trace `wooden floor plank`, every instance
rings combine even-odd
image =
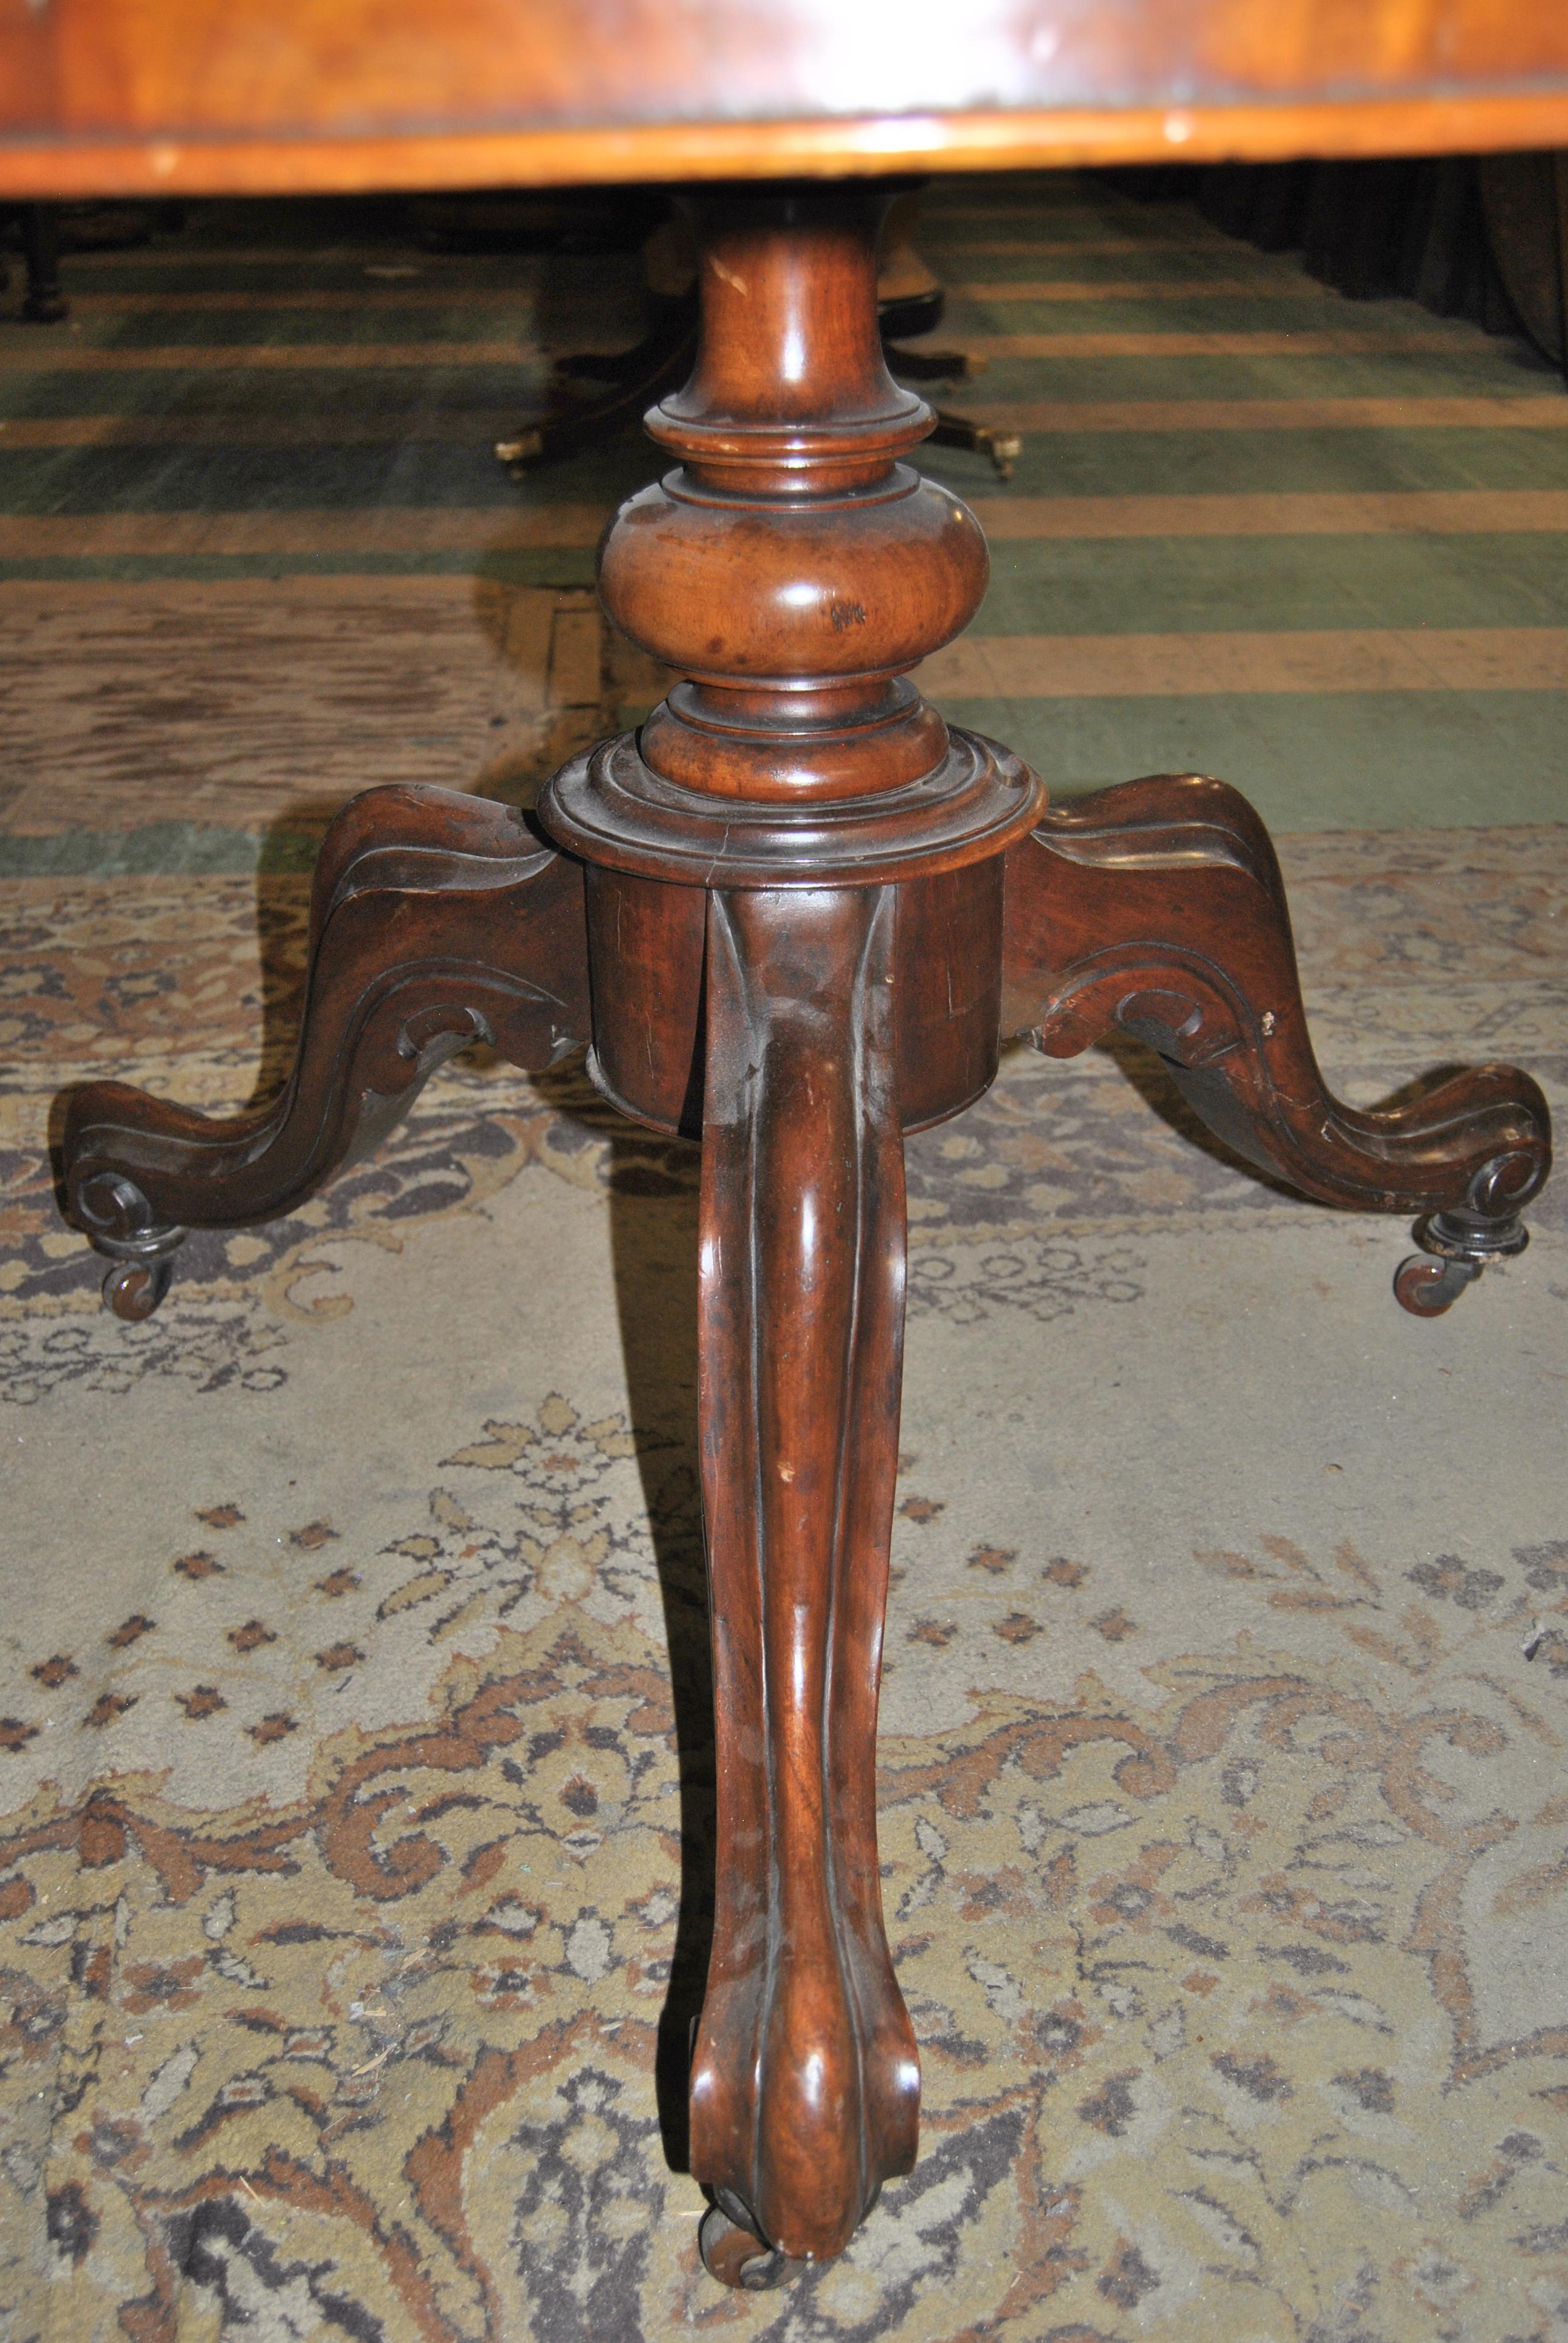
[[[965,637],[928,660],[921,670],[922,687],[935,697],[1108,697],[1232,693],[1543,690],[1568,689],[1568,628],[1293,630],[1142,635]]]
[[[0,681],[5,774],[15,793],[5,818],[10,831],[38,834],[168,820],[258,825],[308,800],[341,799],[377,781],[399,779],[523,796],[557,763],[604,729],[600,620],[590,592],[440,579],[263,581],[8,588],[3,601],[6,654]]]

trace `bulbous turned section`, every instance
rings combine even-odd
[[[983,536],[969,509],[952,494],[898,464],[877,493],[767,507],[699,492],[681,472],[634,497],[623,507],[605,548],[599,587],[611,618],[653,655],[709,686],[773,684],[776,689],[804,695],[843,679],[884,675],[910,667],[966,627],[985,590],[989,563]],[[736,596],[735,580],[746,575],[745,600]]]
[[[876,787],[899,787],[933,768],[946,747],[940,719],[895,679],[967,627],[985,592],[989,564],[983,536],[969,509],[948,491],[897,463],[876,488],[856,495],[759,502],[709,493],[678,471],[625,504],[605,545],[598,585],[609,616],[636,643],[690,679],[644,729],[643,756],[666,778],[716,795],[809,797],[867,789],[873,760]]]
[[[933,426],[925,403],[893,383],[883,361],[876,309],[876,236],[889,196],[875,188],[836,187],[766,196],[724,193],[695,201],[702,243],[700,357],[690,382],[649,412],[648,431],[684,462],[623,506],[602,547],[598,588],[609,617],[635,643],[686,678],[645,724],[639,749],[652,774],[703,796],[789,803],[900,789],[937,769],[948,750],[946,727],[902,677],[969,624],[985,591],[989,564],[982,532],[962,502],[900,461]]]

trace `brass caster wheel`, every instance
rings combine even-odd
[[[706,2270],[719,2283],[745,2291],[769,2290],[790,2283],[807,2267],[804,2261],[783,2255],[759,2238],[751,2228],[736,2221],[717,2203],[706,2211],[699,2230],[699,2247]]]
[[[1434,1317],[1449,1310],[1490,1262],[1517,1258],[1527,1247],[1530,1234],[1514,1212],[1494,1210],[1499,1201],[1509,1202],[1508,1179],[1513,1176],[1515,1196],[1533,1192],[1544,1175],[1540,1164],[1516,1152],[1485,1165],[1472,1182],[1467,1205],[1431,1215],[1417,1223],[1413,1234],[1425,1252],[1404,1260],[1394,1278],[1394,1292],[1402,1306],[1417,1316]]]
[[[516,437],[496,443],[494,452],[501,462],[512,468],[519,468],[537,461],[543,452],[544,434],[537,427],[525,427]]]
[[[989,455],[994,470],[1002,481],[1010,481],[1015,463],[1021,452],[1021,438],[1015,435],[986,429],[978,435],[980,451]]]
[[[149,1318],[166,1296],[172,1279],[172,1262],[167,1257],[145,1262],[133,1260],[116,1262],[105,1278],[102,1290],[105,1306],[124,1322],[139,1322]]]
[[[101,1287],[104,1305],[124,1322],[136,1322],[146,1320],[157,1309],[169,1290],[174,1257],[188,1233],[186,1227],[157,1222],[145,1194],[126,1174],[103,1170],[75,1182],[67,1213],[100,1254],[112,1263]]]
[[[1429,1318],[1446,1313],[1480,1274],[1480,1265],[1455,1259],[1438,1259],[1417,1253],[1407,1258],[1397,1272],[1393,1282],[1395,1297],[1404,1310],[1419,1317]]]

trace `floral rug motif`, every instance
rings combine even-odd
[[[910,1143],[911,1320],[879,1771],[884,1905],[925,2067],[922,2155],[836,2264],[771,2297],[722,2293],[696,2260],[700,2192],[680,2168],[679,2061],[701,1980],[712,1761],[693,1428],[695,1152],[617,1124],[574,1061],[534,1083],[477,1055],[446,1069],[384,1150],[279,1227],[192,1240],[160,1315],[127,1329],[97,1310],[98,1264],[55,1218],[44,1132],[58,1084],[109,1070],[216,1109],[276,1079],[297,993],[305,892],[292,877],[0,880],[7,1052],[0,1310],[8,1592],[0,1725],[0,2324],[19,2343],[204,2343],[339,2335],[403,2343],[651,2343],[703,2331],[796,2343],[1553,2343],[1566,2334],[1568,1516],[1553,1423],[1568,1369],[1568,1211],[1549,1190],[1530,1251],[1431,1326],[1403,1317],[1388,1292],[1402,1229],[1302,1204],[1202,1146],[1137,1051],[1055,1064],[1016,1051],[979,1108]],[[1568,1091],[1567,833],[1518,830],[1298,837],[1285,846],[1310,1004],[1331,1078],[1361,1102],[1442,1062],[1507,1053]]]

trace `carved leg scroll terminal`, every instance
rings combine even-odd
[[[729,2217],[776,2250],[759,2276],[841,2249],[888,2177],[915,2161],[919,2058],[883,1935],[873,1810],[876,1710],[897,1451],[904,1292],[904,1169],[896,1091],[891,982],[895,889],[714,894],[709,908],[707,1086],[700,1243],[702,1459],[715,1640],[719,1775],[716,1934],[690,2088],[692,2164]]]
[[[381,1141],[440,1062],[477,1040],[529,1071],[545,1068],[589,1030],[582,870],[530,836],[509,808],[451,792],[389,786],[367,792],[344,809],[325,840],[313,886],[310,961],[304,1026],[292,1074],[276,1101],[256,1112],[218,1121],[116,1082],[91,1082],[68,1100],[62,1161],[70,1218],[111,1261],[105,1300],[124,1319],[146,1318],[166,1292],[174,1253],[191,1226],[232,1227],[277,1218],[297,1207],[346,1161],[364,1158]]]
[[[1071,1056],[1115,1027],[1155,1047],[1188,1102],[1225,1144],[1305,1194],[1332,1203],[1424,1216],[1418,1234],[1438,1262],[1412,1257],[1400,1271],[1395,1290],[1405,1307],[1425,1316],[1447,1308],[1488,1261],[1521,1251],[1527,1238],[1518,1214],[1544,1182],[1551,1162],[1549,1110],[1536,1084],[1518,1069],[1493,1063],[1449,1076],[1412,1103],[1375,1111],[1352,1110],[1327,1091],[1308,1037],[1282,882],[1268,833],[1245,799],[1224,784],[1197,776],[1157,776],[1056,805],[1009,856],[1003,1030],[1027,1032],[1047,1054]]]

